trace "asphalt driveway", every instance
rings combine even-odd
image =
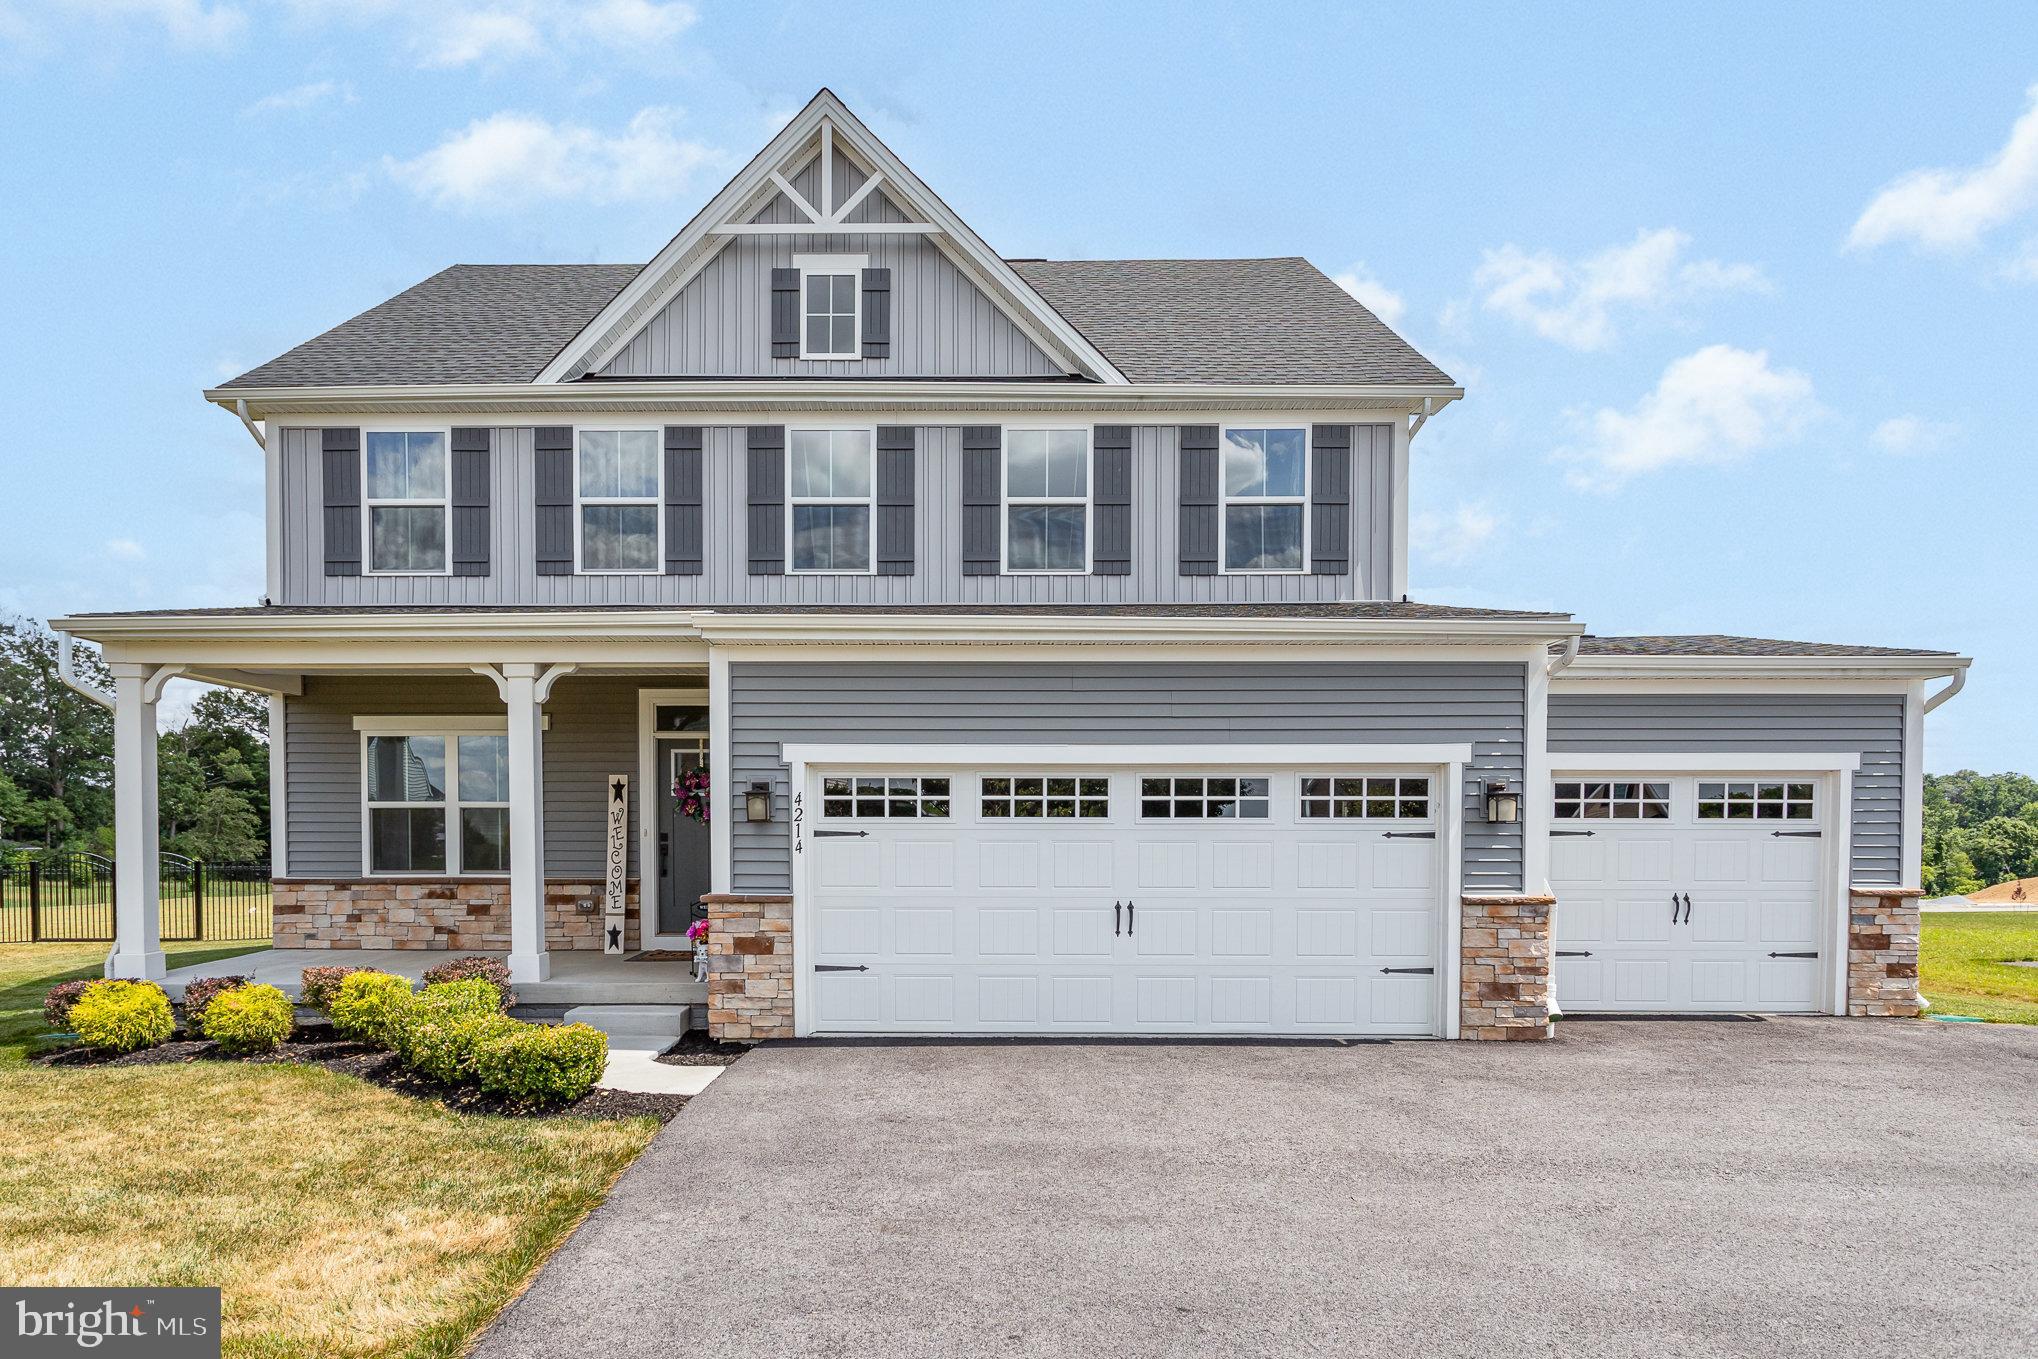
[[[2038,1028],[1813,1019],[1760,1022],[1568,1022],[1548,1045],[1402,1044],[1341,1046],[770,1046],[747,1055],[667,1128],[478,1347],[483,1357],[1094,1355],[2026,1355],[2038,1346]]]

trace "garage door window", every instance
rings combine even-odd
[[[1701,782],[1698,786],[1698,817],[1702,820],[1780,820],[1809,821],[1815,819],[1815,786],[1810,783],[1748,781],[1744,782]]]
[[[823,815],[828,818],[849,819],[898,819],[947,818],[950,814],[950,778],[944,777],[882,776],[831,776],[823,779]]]
[[[985,776],[980,779],[981,814],[985,819],[1109,818],[1109,778],[1068,776]]]
[[[1148,819],[1266,819],[1269,814],[1269,781],[1268,777],[1189,776],[1185,777],[1142,777],[1141,782],[1141,817]]]
[[[1300,781],[1300,813],[1304,819],[1378,819],[1427,820],[1430,813],[1430,790],[1428,777],[1373,777],[1303,777]]]
[[[1667,820],[1670,815],[1670,784],[1661,782],[1617,782],[1582,781],[1556,783],[1553,815],[1556,820],[1603,820],[1614,819]]]

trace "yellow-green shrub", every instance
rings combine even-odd
[[[341,1036],[387,1049],[395,1048],[401,1032],[402,1020],[413,1002],[411,983],[404,977],[364,969],[347,976],[333,995],[329,1009],[334,1028]]]
[[[153,982],[108,979],[90,984],[70,1009],[69,1024],[84,1042],[90,1046],[123,1054],[158,1045],[168,1040],[174,1032],[174,1020],[167,994]]]
[[[538,1106],[569,1103],[586,1095],[603,1072],[607,1053],[606,1034],[585,1024],[554,1026],[513,1022],[515,1026],[481,1042],[476,1049],[473,1065],[481,1088],[520,1105]]]
[[[516,1022],[498,1013],[499,992],[492,980],[479,977],[427,985],[404,1013],[395,1047],[406,1066],[426,1078],[448,1084],[472,1079],[474,1048],[482,1040],[499,1035]]]
[[[273,1051],[288,1038],[294,1025],[294,1006],[279,988],[264,983],[237,987],[216,994],[203,1009],[200,1024],[202,1033],[230,1053],[245,1054]]]

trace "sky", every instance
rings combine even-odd
[[[16,432],[0,449],[0,613],[251,604],[262,594],[261,459],[242,429],[198,394],[454,262],[644,261],[822,84],[831,87],[992,245],[1012,257],[1308,256],[1467,387],[1414,442],[1412,594],[1429,601],[1572,611],[1595,632],[1712,632],[1957,650],[1976,658],[1967,690],[1929,718],[1926,767],[2038,770],[2038,641],[2029,557],[2038,525],[2038,15],[2028,4],[1596,6],[678,3],[654,0],[0,0],[0,342]]]

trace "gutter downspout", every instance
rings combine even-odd
[[[1965,683],[1967,672],[1964,667],[1953,673],[1949,683],[1942,689],[1925,699],[1923,706],[1924,713],[1928,714],[1961,691]]]
[[[83,679],[76,673],[74,664],[73,637],[67,632],[57,631],[59,679],[68,687],[111,711],[118,705],[114,696]]]
[[[1566,639],[1562,653],[1549,661],[1546,674],[1552,677],[1575,662],[1579,653],[1581,637],[1574,635]]]
[[[250,418],[246,399],[242,398],[235,401],[233,410],[259,448],[267,450],[266,436]]]

